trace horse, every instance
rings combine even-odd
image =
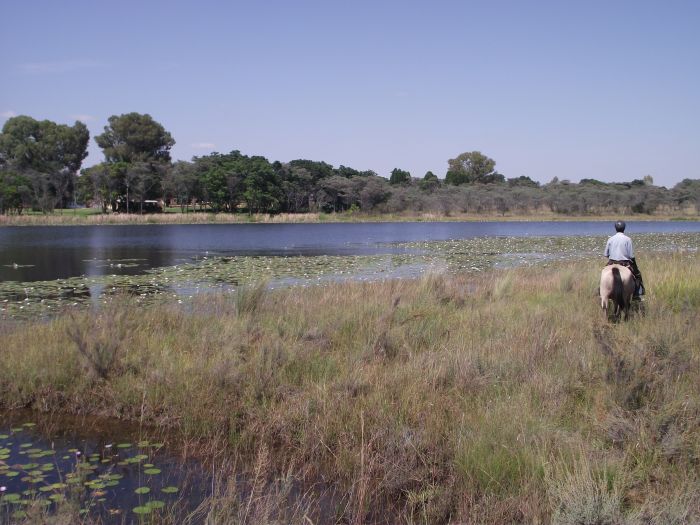
[[[629,311],[636,285],[635,279],[629,268],[616,264],[612,264],[604,267],[601,273],[600,286],[599,290],[600,294],[601,306],[607,318],[608,312],[608,303],[611,299],[614,307],[613,314],[616,319],[619,318],[621,312],[624,312],[624,319],[627,320],[629,315]]]

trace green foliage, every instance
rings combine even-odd
[[[29,189],[30,181],[24,176],[8,169],[0,169],[0,214],[7,213],[15,213],[20,214],[24,208],[29,202],[30,188]]]
[[[391,173],[389,181],[391,185],[405,184],[410,182],[411,177],[409,172],[398,168],[394,168]]]
[[[505,181],[504,177],[495,171],[495,161],[478,151],[472,151],[463,153],[453,159],[448,160],[448,169],[446,180],[448,184],[456,185],[476,183],[495,183]]]
[[[533,180],[529,177],[522,175],[520,177],[507,179],[507,182],[510,187],[530,187],[534,188],[539,187],[539,183]]]
[[[419,181],[418,185],[421,190],[429,192],[433,192],[435,190],[440,186],[440,182],[437,176],[430,171],[428,171],[425,175],[423,179]]]
[[[429,170],[421,180],[412,180],[409,172],[396,167],[387,180],[370,170],[363,171],[343,165],[337,168],[323,161],[298,159],[285,163],[258,156],[247,156],[236,150],[226,154],[214,153],[170,165],[170,150],[174,143],[172,136],[148,114],[130,113],[110,117],[104,132],[94,138],[105,154],[105,161],[82,171],[80,177],[75,176],[85,155],[89,135],[86,127],[78,122],[71,127],[21,116],[7,120],[0,137],[0,213],[20,213],[27,208],[47,213],[74,200],[106,211],[144,212],[146,200],[164,200],[166,206],[180,206],[180,211],[199,210],[234,213],[247,211],[251,214],[355,212],[381,214],[425,213],[446,216],[465,214],[562,214],[571,215],[700,213],[700,180],[686,179],[670,190],[655,186],[650,175],[630,182],[608,183],[585,177],[578,184],[556,178],[544,186],[524,175],[506,180],[495,168],[497,162],[478,151],[466,152],[448,161],[449,168],[445,180],[447,187]]]
[[[21,184],[14,182],[4,182],[6,197],[15,204],[7,209],[20,209],[16,205],[18,194],[22,193],[22,200],[27,201],[34,207],[45,212],[52,211],[55,206],[64,207],[73,189],[75,176],[87,154],[87,144],[90,136],[87,128],[82,122],[77,122],[72,126],[60,125],[48,120],[39,121],[27,116],[12,117],[4,124],[0,138],[0,167],[24,178]],[[30,190],[25,193],[24,188]]]
[[[150,162],[170,161],[170,150],[175,143],[175,141],[162,125],[154,120],[150,115],[132,112],[127,114],[113,115],[108,119],[109,124],[105,126],[103,134],[95,136],[95,141],[103,151],[107,162],[124,162],[129,163],[141,161]]]

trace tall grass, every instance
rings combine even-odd
[[[612,222],[620,218],[616,216],[596,215],[571,216],[542,210],[533,210],[520,214],[507,213],[503,215],[497,212],[452,214],[420,212],[386,213],[341,212],[335,213],[311,212],[306,213],[250,214],[217,213],[209,211],[184,213],[171,211],[166,213],[141,215],[137,214],[103,213],[96,210],[81,209],[44,214],[0,215],[0,226],[74,225],[116,225],[163,224],[225,224],[248,223],[307,223],[330,222],[397,222],[482,221],[486,218],[496,221],[526,221],[539,220],[562,221],[585,221],[596,220]],[[697,215],[660,214],[651,215],[637,214],[634,221],[685,220],[698,221]]]
[[[43,322],[25,322],[0,332],[0,406],[104,415],[147,422],[170,430],[179,440],[199,442],[202,452],[234,458],[262,481],[256,492],[241,493],[222,482],[211,505],[200,513],[215,522],[300,521],[318,520],[318,501],[311,496],[288,507],[289,483],[309,484],[322,478],[339,496],[330,521],[361,523],[695,523],[700,521],[700,394],[700,326],[695,298],[700,292],[700,260],[687,255],[645,257],[645,281],[648,286],[644,312],[634,313],[628,323],[610,324],[603,319],[596,294],[601,262],[585,261],[564,266],[529,268],[479,275],[431,275],[421,280],[337,284],[307,289],[247,290],[238,296],[202,296],[191,310],[170,303],[136,310],[133,305],[119,305],[128,321],[115,325],[116,357],[98,381],[86,366],[79,340],[98,341],[105,337],[99,312],[87,312]]]

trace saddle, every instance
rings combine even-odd
[[[634,264],[629,260],[614,260],[610,259],[606,265],[606,266],[613,265],[618,265],[623,266],[629,269],[635,281],[635,293],[634,295],[637,299],[640,295],[644,295],[645,291],[644,285],[642,280],[641,275],[635,264]]]

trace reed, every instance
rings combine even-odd
[[[351,212],[325,213],[321,212],[266,214],[246,214],[218,213],[206,211],[185,213],[175,212],[142,215],[136,214],[104,213],[94,210],[66,210],[49,214],[31,213],[19,215],[0,215],[0,226],[31,226],[116,225],[171,224],[229,224],[252,223],[313,223],[346,222],[481,222],[485,220],[498,221],[588,221],[595,220],[613,222],[620,217],[609,215],[567,215],[537,210],[526,213],[471,213],[453,214],[418,212],[392,213],[373,213]],[[699,220],[698,215],[684,215],[659,213],[654,215],[644,214],[634,214],[634,221],[655,221],[674,220],[695,221]]]
[[[452,276],[433,274],[419,280],[337,284],[301,289],[250,289],[237,296],[202,295],[193,307],[165,304],[139,308],[127,302],[114,306],[127,321],[105,330],[99,312],[86,312],[40,322],[24,321],[0,332],[0,408],[24,407],[140,420],[168,430],[182,442],[196,443],[202,453],[233,458],[267,481],[244,495],[222,482],[210,502],[197,515],[224,522],[309,521],[318,516],[317,501],[309,497],[293,509],[284,507],[291,480],[303,484],[323,478],[339,497],[332,519],[343,522],[468,523],[694,523],[700,521],[700,478],[697,467],[700,448],[700,327],[697,302],[700,295],[700,259],[686,255],[650,255],[643,260],[648,293],[644,305],[626,323],[610,324],[601,315],[597,295],[600,261]],[[101,341],[107,336],[119,342],[106,374],[89,373],[78,341]]]

